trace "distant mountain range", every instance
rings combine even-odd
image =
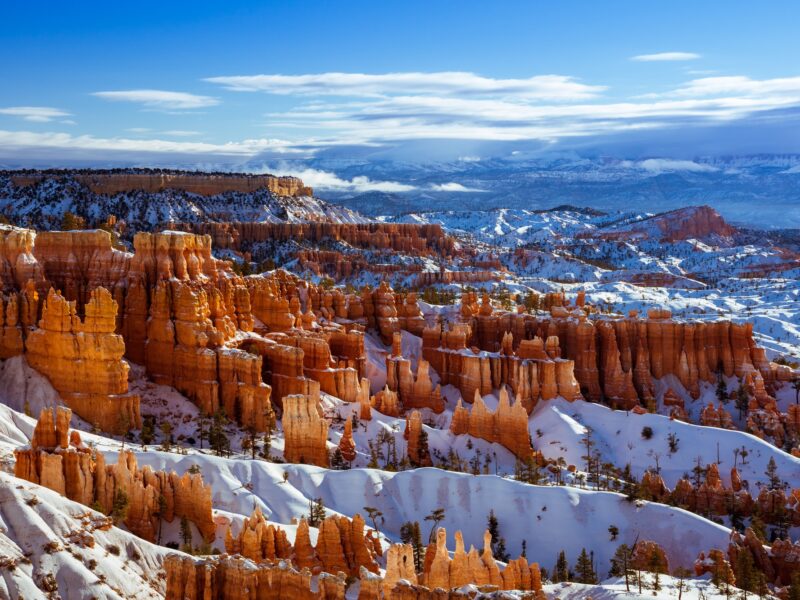
[[[800,228],[800,155],[769,155],[681,160],[654,158],[631,161],[612,158],[582,158],[574,154],[548,158],[471,159],[444,163],[421,163],[386,161],[311,160],[303,163],[304,167],[335,174],[343,181],[366,176],[372,181],[398,182],[412,188],[400,193],[343,191],[320,188],[317,192],[320,196],[371,216],[436,210],[545,209],[565,204],[604,210],[630,210],[657,212],[702,204],[714,207],[728,220],[738,225],[767,229]],[[454,191],[450,189],[467,189],[472,191]]]

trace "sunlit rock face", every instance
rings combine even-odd
[[[116,464],[106,465],[104,456],[83,444],[77,431],[68,432],[72,412],[68,408],[42,409],[29,449],[15,450],[15,476],[52,489],[72,500],[111,513],[121,497],[126,500],[124,523],[131,532],[149,541],[157,541],[161,520],[171,521],[184,517],[195,524],[206,542],[214,539],[216,528],[212,514],[212,491],[210,485],[204,484],[201,474],[185,472],[181,477],[174,472],[154,471],[148,465],[140,470],[133,452],[124,451],[119,454]]]

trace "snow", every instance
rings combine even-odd
[[[88,600],[92,598],[115,600],[141,600],[163,598],[165,581],[158,576],[164,557],[173,551],[151,544],[115,527],[105,531],[93,528],[105,519],[100,513],[62,497],[58,493],[0,472],[0,558],[13,561],[15,568],[0,568],[0,597],[33,600],[49,598],[42,588],[42,581],[46,578],[55,582],[59,596],[71,600]],[[94,547],[81,544],[75,533],[86,531],[94,538]]]

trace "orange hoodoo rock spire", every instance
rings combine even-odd
[[[304,463],[327,467],[329,463],[329,457],[327,447],[328,424],[322,414],[319,397],[318,387],[315,393],[290,395],[283,398],[283,415],[282,420],[285,437],[285,444],[284,455],[287,462]]]
[[[92,290],[89,302],[85,306],[85,317],[83,321],[77,316],[74,302],[68,302],[63,296],[51,289],[43,308],[39,327],[31,332],[26,340],[27,358],[31,366],[45,375],[64,400],[78,415],[108,431],[119,431],[141,427],[138,396],[128,394],[128,364],[122,360],[125,348],[123,337],[115,333],[117,305],[105,287]]]
[[[476,390],[471,412],[467,410],[459,400],[453,415],[450,426],[451,432],[456,435],[466,434],[490,442],[500,443],[520,459],[525,459],[531,457],[533,453],[528,425],[528,414],[519,397],[511,406],[507,389],[503,386],[500,390],[498,406],[495,412],[490,412],[486,406],[480,393]]]

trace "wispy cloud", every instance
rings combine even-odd
[[[71,113],[56,108],[35,106],[18,106],[14,107],[0,108],[0,114],[8,115],[18,117],[31,122],[49,122],[64,117],[71,116]],[[63,121],[68,124],[74,124],[74,122]]]
[[[290,166],[283,166],[279,165],[267,171],[277,176],[286,175],[298,176],[306,184],[318,190],[354,192],[360,193],[371,192],[400,193],[414,190],[416,186],[390,181],[374,181],[365,176],[358,176],[349,180],[341,178],[334,173],[326,171],[310,168],[297,169]]]
[[[261,138],[218,144],[202,142],[152,139],[106,138],[84,135],[77,136],[58,132],[44,133],[0,130],[0,147],[4,150],[29,149],[50,149],[129,152],[213,155],[250,157],[264,152],[301,152],[288,142]]]
[[[680,61],[689,61],[701,58],[701,55],[689,52],[660,52],[662,53],[644,54],[631,57],[631,60],[641,62],[657,62]]]
[[[433,184],[429,187],[432,191],[445,192],[456,192],[473,193],[486,191],[476,188],[471,188],[456,182],[447,182],[449,183],[437,184]]]
[[[218,105],[220,101],[213,97],[182,92],[146,89],[137,90],[107,91],[94,92],[92,95],[106,100],[128,102],[140,104],[147,108],[163,110],[191,110]]]
[[[541,75],[523,79],[494,79],[467,72],[408,72],[381,74],[368,74],[332,72],[317,74],[295,75],[268,75],[222,76],[207,78],[206,81],[219,84],[230,90],[252,92],[258,91],[284,95],[330,95],[362,97],[402,94],[465,95],[489,95],[548,100],[573,100],[593,98],[605,90],[604,86],[583,84],[572,77],[557,75]]]
[[[674,95],[697,97],[704,96],[735,95],[749,97],[768,97],[777,95],[795,97],[800,96],[800,77],[792,77],[755,80],[745,76],[722,76],[720,77],[707,77],[693,80],[675,90]]]

